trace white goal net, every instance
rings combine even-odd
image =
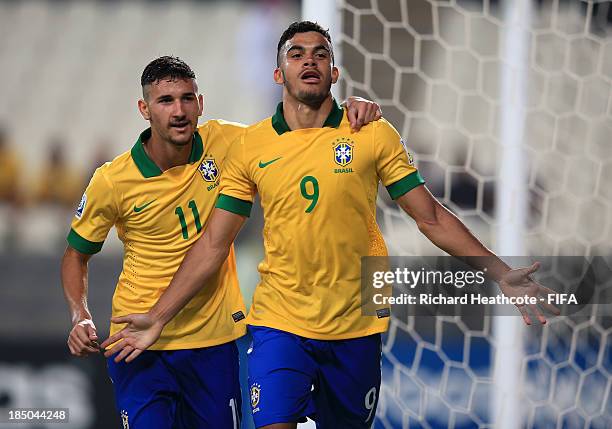
[[[500,171],[504,171],[504,129],[520,147],[513,169],[524,181],[525,225],[513,234],[527,255],[565,255],[610,257],[612,251],[612,7],[609,1],[552,0],[528,1],[522,13],[510,18],[515,1],[471,0],[345,0],[337,3],[341,32],[335,42],[340,49],[342,79],[339,84],[341,96],[360,95],[380,102],[385,116],[401,133],[432,193],[463,220],[488,247],[500,249]],[[495,368],[500,337],[493,329],[504,317],[415,317],[394,313],[383,351],[383,382],[375,428],[477,428],[506,427],[494,403],[504,379],[494,377],[507,369]],[[520,327],[512,333],[519,363],[505,375],[516,379],[515,428],[612,428],[612,317],[598,313],[595,306],[590,312],[553,319],[548,326]],[[419,234],[415,224],[381,191],[379,201],[379,219],[392,255],[434,255],[440,252]]]

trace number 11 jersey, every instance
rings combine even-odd
[[[112,303],[112,316],[146,312],[153,306],[170,282],[188,250],[202,233],[218,196],[219,172],[231,142],[245,130],[243,125],[214,120],[201,125],[195,133],[188,163],[162,172],[146,153],[142,144],[150,138],[150,129],[144,131],[132,149],[96,170],[77,209],[68,238],[69,245],[81,253],[92,254],[99,252],[110,229],[114,225],[124,246],[123,268],[118,280]],[[155,350],[172,350],[208,347],[232,341],[245,333],[244,318],[246,313],[238,282],[233,247],[228,257],[217,274],[198,293],[165,327],[159,339],[150,349]],[[119,325],[111,324],[111,335],[120,329]]]

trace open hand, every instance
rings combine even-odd
[[[526,305],[517,305],[525,323],[530,326],[532,322],[528,309],[535,315],[541,324],[546,324],[546,319],[539,307],[540,306],[545,309],[556,315],[560,315],[560,310],[555,306],[548,303],[548,295],[556,295],[556,292],[543,286],[531,278],[531,274],[535,273],[540,267],[540,263],[536,262],[529,267],[514,269],[509,271],[503,275],[499,282],[499,286],[504,294],[509,297],[529,296],[538,298],[539,305],[528,304]]]
[[[104,349],[114,344],[112,348],[106,350],[104,354],[107,358],[118,353],[114,360],[117,363],[124,359],[127,363],[133,360],[145,350],[156,342],[163,330],[163,324],[152,317],[147,313],[142,314],[132,314],[120,317],[115,317],[110,320],[117,324],[126,323],[127,325],[118,332],[106,339],[101,345]]]

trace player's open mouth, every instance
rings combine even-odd
[[[321,80],[320,74],[313,70],[311,71],[306,71],[302,73],[300,77],[302,81],[306,82],[307,83],[319,83]]]

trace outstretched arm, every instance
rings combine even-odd
[[[114,347],[104,352],[107,357],[119,352],[114,361],[118,362],[127,356],[126,362],[131,361],[158,339],[164,326],[184,307],[219,269],[228,256],[231,244],[245,221],[245,217],[217,208],[213,212],[207,227],[203,234],[187,253],[179,268],[168,287],[147,314],[132,314],[111,319],[113,323],[126,323],[127,326],[103,342],[102,347],[106,347],[117,342]]]
[[[425,186],[419,186],[403,195],[396,200],[400,207],[415,220],[419,229],[433,244],[451,255],[460,257],[475,256],[496,256],[490,250],[479,241],[459,219],[436,200]],[[489,273],[496,281],[511,268],[497,258],[498,262],[494,272]]]
[[[73,327],[70,332],[67,343],[71,353],[76,356],[83,357],[89,354],[99,352],[97,341],[98,339],[95,326],[87,305],[87,298],[88,262],[91,256],[77,251],[70,247],[67,247],[62,260],[61,269],[62,284],[65,297],[69,307]]]
[[[487,274],[498,283],[503,293],[508,296],[515,296],[527,294],[531,296],[545,296],[554,292],[532,280],[530,276],[539,268],[538,262],[527,268],[512,269],[477,239],[459,219],[436,200],[425,186],[419,186],[398,198],[397,202],[405,212],[415,220],[420,231],[435,245],[451,255],[460,257],[473,267],[479,269],[485,268],[482,261],[486,261]],[[547,320],[536,305],[528,305],[529,308],[543,325]],[[518,307],[526,324],[532,324],[531,319],[525,306]],[[559,314],[559,309],[543,301],[542,306],[555,314]]]

